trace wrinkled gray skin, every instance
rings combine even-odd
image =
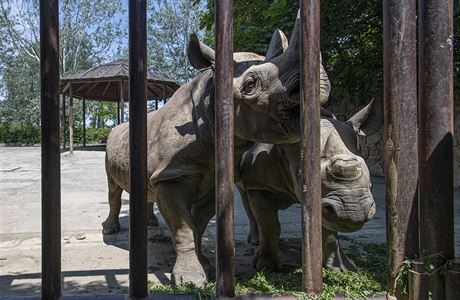
[[[360,229],[375,213],[375,203],[372,195],[369,171],[364,160],[359,154],[357,143],[357,133],[372,134],[380,128],[382,121],[380,105],[372,102],[347,122],[338,121],[327,110],[322,110],[321,127],[321,178],[323,229],[323,262],[327,268],[338,271],[356,270],[354,263],[344,254],[337,239],[337,232],[351,232]],[[298,177],[300,166],[300,143],[276,145],[257,143],[244,155],[240,172],[240,179],[237,184],[250,219],[251,230],[247,240],[255,244],[259,242],[259,249],[253,261],[254,267],[259,270],[276,270],[280,267],[277,253],[280,231],[278,216],[278,210],[287,208],[293,204],[299,202],[301,192]]]
[[[147,140],[148,162],[148,201],[156,203],[170,230],[177,257],[172,273],[172,280],[176,283],[191,282],[199,286],[206,282],[206,273],[210,268],[209,260],[201,253],[201,239],[207,225],[215,212],[214,197],[214,51],[200,42],[192,35],[188,48],[188,54],[191,65],[200,70],[200,74],[189,83],[181,87],[161,110],[147,115],[148,136]],[[299,141],[299,98],[298,89],[299,79],[298,26],[290,47],[286,49],[287,41],[283,34],[277,30],[273,36],[266,58],[250,53],[234,53],[234,86],[233,90],[235,105],[235,165],[239,166],[243,153],[253,145],[253,141],[269,143],[290,143]],[[106,171],[108,180],[110,213],[103,225],[103,234],[117,233],[120,229],[118,217],[120,211],[122,190],[129,191],[128,122],[114,128],[108,137],[106,155]],[[238,167],[234,176],[238,179]]]

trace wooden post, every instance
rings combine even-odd
[[[62,125],[62,134],[63,144],[62,149],[65,150],[66,146],[66,100],[66,96],[64,92],[62,99],[62,112],[63,116]]]
[[[118,100],[117,105],[117,124],[120,124],[120,103]]]
[[[446,299],[460,299],[460,260],[458,257],[457,259],[451,261],[449,264],[445,274],[445,293]]]
[[[119,111],[120,117],[120,123],[124,123],[124,106],[125,108],[124,101],[124,91],[123,80],[121,80],[120,83],[120,98],[119,107],[122,109]]]
[[[320,139],[320,49],[319,45],[320,37],[320,0],[300,0],[301,42],[300,67],[301,113],[301,178],[302,192],[301,197],[302,213],[302,288],[305,293],[318,294],[322,288],[322,247],[322,222],[321,194]]]
[[[384,36],[384,73],[385,155],[387,225],[387,234],[388,280],[387,284],[389,295],[395,293],[399,300],[403,294],[391,290],[395,285],[395,280],[398,275],[398,269],[405,258],[415,258],[418,254],[418,213],[417,190],[418,174],[417,139],[417,86],[416,53],[416,4],[414,0],[384,0],[383,4]]]
[[[424,262],[418,260],[414,260],[411,265],[411,269],[409,270],[408,281],[408,290],[409,288],[408,294],[409,300],[428,300],[429,290],[429,275],[426,271]],[[405,294],[404,298],[408,297]],[[398,299],[402,299],[399,296]]]
[[[82,99],[82,104],[83,124],[83,147],[86,147],[86,100],[84,99]]]
[[[41,187],[42,257],[42,299],[54,300],[61,298],[61,217],[61,189],[60,164],[59,111],[60,107],[59,98],[59,25],[58,0],[40,0],[40,64],[41,86]]]
[[[420,198],[420,250],[422,256],[424,252],[441,253],[433,261],[435,267],[442,265],[446,259],[454,258],[453,177],[453,4],[452,0],[418,0],[419,11],[418,15],[419,25],[419,124],[419,157],[420,165],[419,174],[420,182],[419,186]],[[433,299],[445,299],[444,279],[441,273],[431,275],[432,295]]]
[[[216,86],[215,103],[215,132],[216,136],[215,149],[215,178],[217,242],[216,247],[216,271],[217,293],[219,297],[233,297],[235,293],[234,286],[235,281],[234,250],[233,208],[234,194],[234,129],[233,76],[233,0],[228,0],[215,1],[215,19],[216,63],[215,82]]]
[[[130,170],[129,174],[130,198],[130,249],[129,256],[130,266],[129,277],[131,298],[143,298],[147,296],[147,191],[147,140],[146,135],[147,131],[146,118],[146,81],[147,77],[146,66],[146,0],[130,0],[129,5],[129,92],[130,97],[129,106],[129,140]]]
[[[74,120],[73,99],[73,90],[72,85],[70,85],[69,92],[69,149],[71,156],[73,153],[73,138]]]

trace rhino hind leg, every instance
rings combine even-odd
[[[148,202],[148,226],[158,226],[159,224],[158,219],[155,214],[154,211],[154,203],[152,202]]]
[[[258,226],[248,200],[248,196],[245,190],[238,185],[237,185],[246,214],[248,216],[249,222],[249,232],[247,236],[247,243],[251,244],[252,245],[258,245],[259,243],[259,237]]]
[[[357,271],[356,265],[352,260],[347,257],[342,248],[339,242],[337,232],[333,231],[323,228],[323,258],[324,266],[329,269],[335,271]]]
[[[279,257],[277,253],[280,233],[280,225],[278,217],[278,207],[276,199],[276,195],[265,191],[248,191],[247,194],[251,209],[254,214],[254,217],[258,225],[259,237],[259,248],[253,260],[253,267],[260,271],[276,271],[280,269]]]
[[[121,196],[123,189],[118,185],[108,176],[108,194],[109,210],[110,208],[109,214],[106,220],[102,224],[103,228],[102,233],[106,235],[114,234],[120,231],[119,217],[121,206]]]
[[[170,181],[163,181],[156,184],[157,205],[171,233],[173,244],[177,255],[175,264],[171,275],[171,279],[174,284],[178,285],[186,283],[191,283],[199,287],[204,285],[207,280],[206,274],[196,254],[194,236],[196,235],[191,215],[191,203],[195,200],[191,197],[196,194],[194,189],[178,180],[172,180]]]
[[[214,270],[209,260],[202,252],[202,238],[208,224],[212,217],[214,216],[215,212],[214,189],[206,198],[204,202],[200,205],[192,207],[192,218],[194,223],[195,229],[195,241],[196,253],[199,260],[203,267],[206,272],[208,278],[212,279],[214,276]]]

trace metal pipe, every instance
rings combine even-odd
[[[40,64],[41,86],[41,173],[41,201],[42,231],[42,299],[58,299],[62,296],[61,287],[61,205],[60,140],[59,112],[60,108],[59,97],[59,25],[58,0],[40,0]]]
[[[426,270],[424,262],[418,260],[414,260],[411,264],[411,268],[408,274],[408,292],[409,300],[423,300],[428,299],[429,293],[429,275]],[[399,299],[403,299],[407,298],[402,295],[397,298]]]
[[[412,0],[384,0],[383,5],[384,37],[384,95],[385,145],[384,149],[385,157],[387,224],[387,236],[388,278],[387,287],[390,294],[396,293],[397,298],[403,297],[399,291],[391,291],[397,277],[399,268],[404,259],[418,257],[418,203],[417,199],[418,165],[417,148],[417,86],[416,53],[416,2]]]
[[[448,265],[445,275],[445,291],[446,299],[460,299],[460,257],[449,262]]]
[[[147,296],[147,202],[147,140],[146,136],[147,130],[146,113],[147,109],[146,104],[146,81],[147,77],[146,66],[146,0],[130,0],[129,5],[129,92],[130,97],[129,106],[129,140],[130,170],[129,175],[130,197],[130,249],[129,256],[130,266],[129,277],[131,298],[143,298]]]
[[[215,101],[215,132],[216,136],[215,149],[215,178],[217,243],[216,244],[216,271],[217,293],[219,297],[233,297],[235,293],[234,240],[233,215],[234,199],[234,132],[233,73],[233,0],[228,0],[215,1],[215,19],[216,63],[215,82],[216,86]]]
[[[453,188],[453,0],[418,0],[419,11],[418,15],[419,23],[419,85],[419,158],[420,166],[419,170],[420,214],[420,252],[441,253],[433,259],[434,267],[440,267],[446,260],[454,257]],[[433,299],[445,299],[444,286],[444,280],[441,274],[431,276],[432,294]]]
[[[322,248],[322,225],[320,163],[320,44],[320,0],[300,0],[301,42],[300,66],[301,74],[300,79],[301,101],[301,179],[302,192],[301,196],[302,210],[302,288],[305,293],[318,294],[322,288]]]

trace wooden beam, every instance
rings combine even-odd
[[[402,291],[394,291],[395,281],[399,275],[401,265],[405,259],[418,257],[419,252],[418,223],[418,185],[417,126],[417,90],[416,39],[416,2],[412,0],[384,0],[383,4],[384,40],[384,82],[385,144],[384,142],[386,185],[387,235],[388,280],[387,284],[389,296],[403,297]]]
[[[74,121],[74,115],[73,98],[73,94],[72,85],[70,85],[69,94],[69,147],[70,155],[74,154],[73,153],[73,139]]]
[[[120,114],[120,122],[123,123],[124,123],[124,90],[123,81],[120,81],[120,109],[121,107]]]
[[[215,144],[216,220],[217,235],[216,252],[216,277],[218,297],[233,297],[235,293],[235,271],[234,260],[235,252],[233,220],[234,209],[234,134],[233,71],[233,0],[228,0],[215,1],[216,63],[215,82],[216,86],[215,103],[215,128],[216,140]]]
[[[129,260],[130,264],[129,280],[130,286],[129,292],[132,299],[145,298],[147,294],[147,180],[147,153],[146,90],[147,73],[146,38],[146,0],[130,0],[129,5],[129,93],[130,97],[129,106],[129,145],[130,164],[129,168],[130,204],[130,242]]]
[[[56,300],[62,296],[61,284],[61,189],[60,156],[59,93],[59,23],[58,0],[40,0],[40,66],[41,90],[41,191],[42,257],[42,299]]]
[[[84,99],[82,99],[82,113],[83,121],[82,119],[83,127],[83,147],[86,147],[86,100]]]
[[[302,287],[304,292],[317,295],[322,289],[322,248],[317,245],[322,245],[322,219],[321,190],[320,121],[320,49],[319,45],[320,37],[320,0],[300,0],[300,15],[301,59],[300,66],[301,74],[300,78],[301,100],[301,151],[302,155],[301,160],[301,178],[302,192],[301,196],[302,210],[302,280]]]
[[[454,243],[453,166],[453,25],[453,0],[418,0],[419,13],[417,17],[419,22],[419,34],[418,38],[419,46],[418,74],[419,116],[419,156],[420,166],[419,170],[420,214],[420,253],[440,253],[432,261],[435,268],[442,266],[445,261],[454,257]],[[433,299],[445,299],[444,276],[439,272],[430,277]]]

